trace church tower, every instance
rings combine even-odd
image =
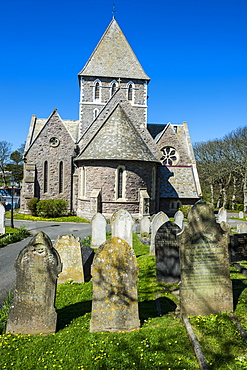
[[[147,126],[147,86],[150,79],[144,71],[128,42],[115,19],[113,18],[92,54],[84,67],[78,75],[80,87],[80,105],[79,109],[80,131],[79,137],[84,133],[91,123],[98,115],[102,109],[107,103],[114,93],[120,88],[125,95],[127,99],[135,109],[141,121]]]

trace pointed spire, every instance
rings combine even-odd
[[[85,66],[79,74],[79,76],[87,76],[108,77],[119,78],[138,79],[149,80],[151,79],[147,76],[138,60],[124,35],[117,22],[117,21],[113,18]]]

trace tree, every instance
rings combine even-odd
[[[8,163],[10,157],[12,144],[5,141],[0,141],[0,171],[1,169],[4,185],[5,186],[7,186],[6,175],[5,170],[6,172],[6,166]]]
[[[22,144],[19,149],[11,153],[10,158],[14,163],[9,163],[6,167],[12,174],[15,178],[16,182],[20,183],[23,178],[23,158],[24,144]]]

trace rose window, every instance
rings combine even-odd
[[[178,153],[173,147],[165,147],[161,149],[161,151],[163,154],[163,156],[161,158],[162,164],[165,165],[171,166],[176,164],[177,163],[179,158]]]

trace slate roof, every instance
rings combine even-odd
[[[158,158],[159,152],[151,136],[145,126],[139,120],[139,118],[130,104],[119,89],[114,95],[85,133],[78,144],[82,150],[76,160],[95,159],[110,160],[108,159],[146,161],[159,162]]]
[[[89,76],[108,77],[150,80],[150,79],[144,71],[136,56],[115,19],[113,19],[106,30],[102,37],[83,69],[79,74],[79,76]]]

